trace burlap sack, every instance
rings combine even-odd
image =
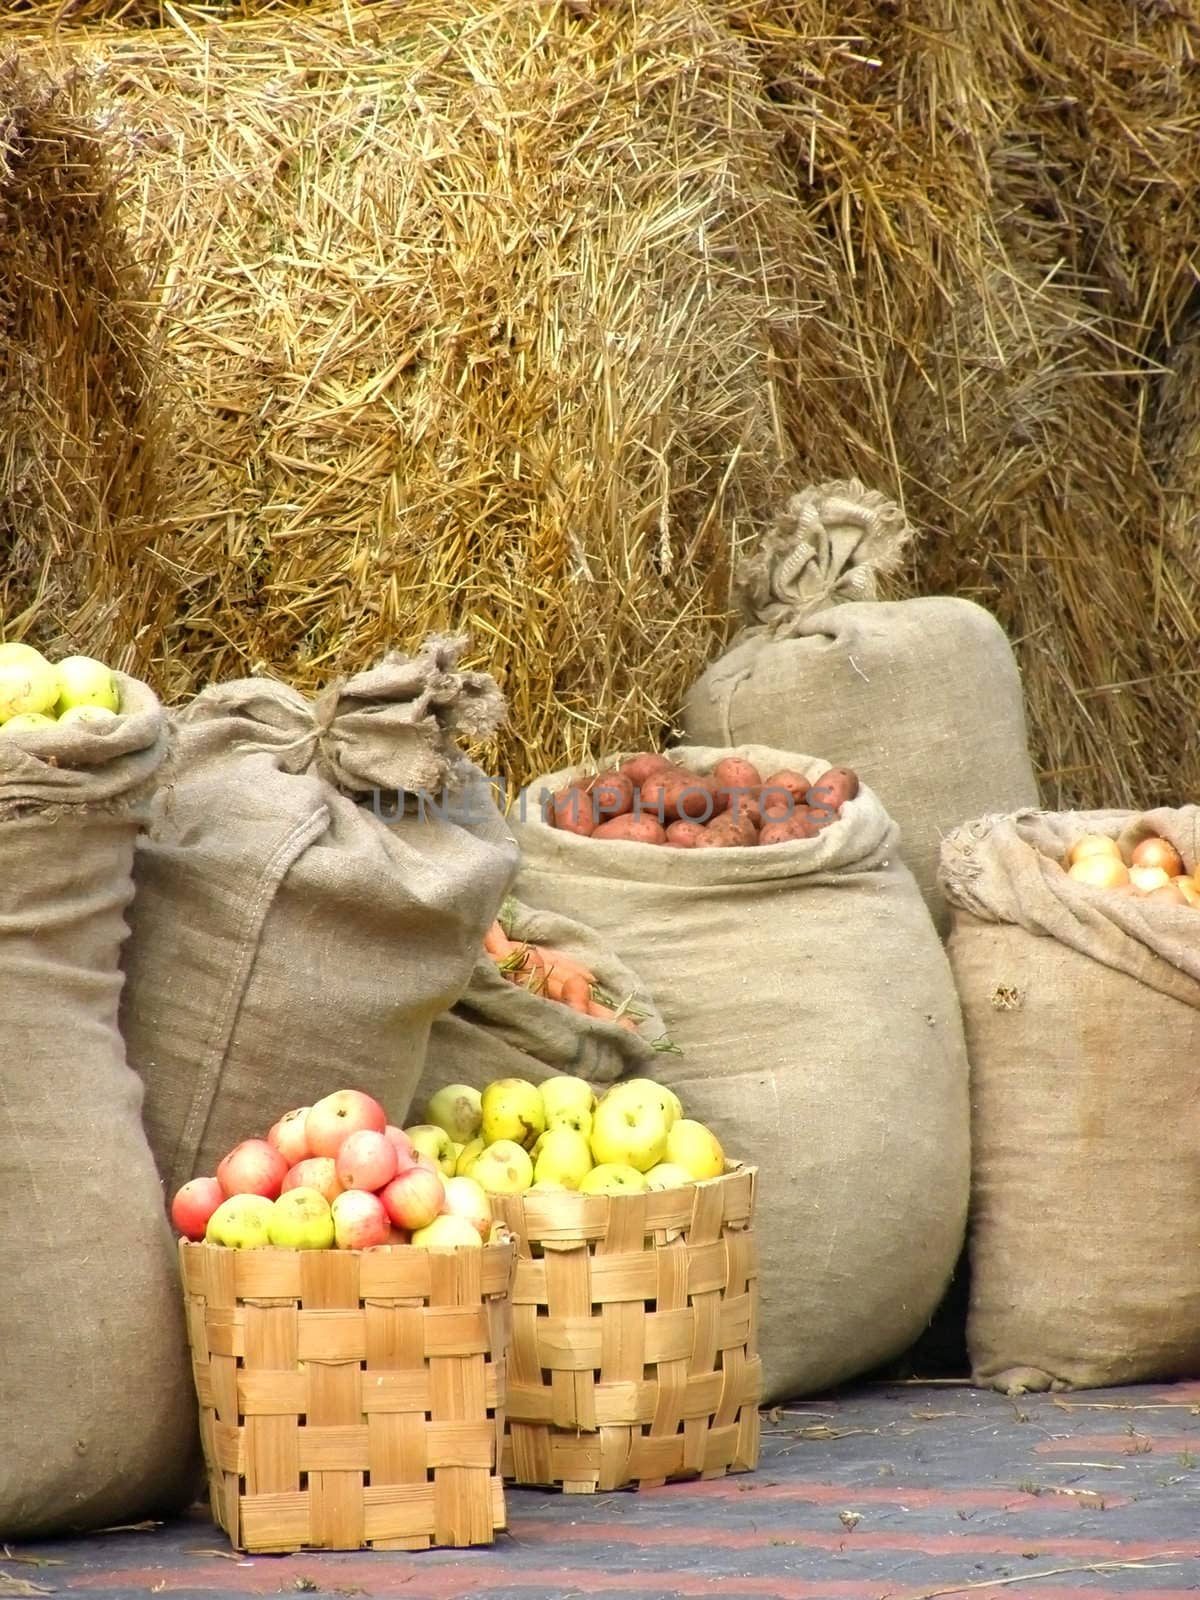
[[[459,753],[456,736],[489,732],[500,715],[501,699],[491,678],[457,670],[462,644],[433,641],[414,659],[394,656],[310,703],[286,685],[261,678],[204,690],[179,716],[173,770],[139,849],[122,1019],[130,1060],[146,1083],[146,1124],[159,1169],[171,1187],[214,1166],[242,1137],[261,1136],[282,1112],[345,1086],[377,1097],[396,1121],[403,1117],[422,1072],[431,1022],[460,997],[515,868],[515,844],[480,775]]]
[[[557,1074],[577,1075],[600,1087],[624,1077],[656,1075],[659,1055],[671,1046],[662,1018],[641,981],[617,958],[609,944],[575,919],[540,910],[510,898],[501,910],[501,921],[509,938],[555,948],[587,964],[604,993],[638,1021],[637,1034],[609,1022],[588,1018],[560,1003],[528,991],[505,978],[489,955],[481,953],[461,1001],[433,1023],[423,1079],[413,1097],[411,1121],[421,1121],[427,1100],[446,1084],[461,1083],[481,1089],[496,1078],[515,1076],[537,1083]]]
[[[974,1159],[968,1344],[974,1381],[1006,1391],[1096,1387],[1200,1376],[1200,944],[1200,912],[1088,888],[1069,878],[1058,863],[1084,831],[1135,839],[1159,833],[1175,843],[1190,870],[1200,854],[1200,808],[1146,813],[1031,813],[980,820],[956,831],[943,846],[942,885],[955,912],[948,949],[961,997],[971,1068]]]
[[[579,916],[612,944],[653,993],[679,1056],[662,1055],[653,1074],[681,1095],[687,1113],[713,1126],[730,1156],[757,1164],[761,1173],[755,1225],[762,1257],[760,1338],[768,1402],[804,1394],[859,1374],[903,1351],[929,1319],[951,1275],[963,1237],[969,1175],[967,1081],[960,1019],[947,959],[910,873],[895,856],[896,827],[872,790],[865,786],[839,821],[813,840],[741,850],[695,852],[577,837],[546,826],[533,804],[516,826],[523,857],[515,892],[526,901]],[[709,771],[724,754],[744,755],[767,772],[789,767],[815,779],[830,763],[753,744],[735,749],[684,748],[671,754],[695,770]],[[533,785],[554,791],[576,774],[563,771]]]
[[[118,677],[126,713],[115,723],[0,735],[0,1012],[5,1022],[0,1077],[0,1543],[167,1513],[187,1501],[199,1468],[196,1411],[174,1247],[155,1166],[141,1125],[142,1087],[128,1065],[117,1024],[121,944],[126,935],[135,836],[165,750],[164,716],[152,692],[133,679]]]
[[[725,654],[708,668],[686,694],[680,724],[685,739],[710,746],[769,740],[779,746],[821,751],[834,763],[852,766],[871,784],[900,828],[899,849],[943,935],[949,920],[936,883],[939,845],[944,834],[972,817],[1037,805],[1037,784],[1029,753],[1021,682],[1012,649],[998,622],[977,604],[954,597],[876,600],[876,577],[900,565],[910,533],[899,507],[854,481],[823,483],[791,498],[761,548],[738,573],[737,592],[746,624]]]

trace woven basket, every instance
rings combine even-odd
[[[552,1192],[492,1197],[495,1214],[518,1239],[502,1472],[509,1481],[582,1493],[750,1470],[757,1464],[762,1373],[756,1345],[757,1267],[752,1225],[756,1169],[731,1163],[725,1176],[675,1190],[615,1196]]]
[[[255,1249],[242,1251],[181,1240],[180,1254],[192,1359],[214,1518],[239,1550],[257,1552],[367,1548],[405,1550],[490,1544],[506,1520],[500,1464],[514,1246],[507,1238],[477,1249],[431,1251],[409,1246],[364,1251]]]

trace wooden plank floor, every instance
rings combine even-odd
[[[101,1600],[158,1593],[182,1600],[305,1593],[431,1600],[564,1600],[623,1595],[655,1600],[926,1600],[960,1593],[976,1600],[1198,1600],[1200,1596],[1200,1382],[1011,1400],[959,1384],[867,1384],[766,1417],[763,1462],[754,1474],[648,1492],[573,1498],[531,1490],[508,1490],[509,1530],[489,1549],[407,1555],[365,1553],[233,1558],[221,1532],[201,1520],[68,1542],[11,1547],[0,1559],[0,1594],[86,1595]]]

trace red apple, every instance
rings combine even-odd
[[[386,1113],[381,1105],[371,1097],[359,1091],[348,1089],[335,1092],[315,1102],[308,1112],[305,1125],[310,1150],[313,1156],[335,1156],[344,1140],[351,1133],[367,1129],[383,1133],[387,1125]]]
[[[378,1196],[359,1190],[347,1190],[336,1196],[331,1207],[335,1231],[335,1246],[340,1249],[352,1250],[365,1249],[388,1243],[391,1229],[388,1215]]]
[[[230,1197],[239,1194],[256,1194],[272,1200],[279,1195],[284,1178],[288,1175],[288,1163],[280,1152],[262,1139],[243,1140],[227,1154],[218,1166],[217,1179],[224,1195]]]
[[[393,1225],[390,1229],[389,1235],[386,1243],[390,1246],[406,1245],[410,1243],[410,1236],[406,1231],[398,1228]]]
[[[398,1171],[404,1170],[408,1167],[417,1163],[419,1153],[406,1133],[399,1127],[389,1123],[385,1129],[385,1134],[395,1147],[398,1159]]]
[[[294,1109],[288,1112],[276,1122],[267,1134],[267,1142],[282,1154],[290,1166],[313,1155],[309,1146],[305,1124],[310,1107],[305,1106]]]
[[[328,1157],[314,1158],[302,1160],[289,1170],[281,1185],[281,1192],[287,1192],[298,1187],[316,1189],[330,1204],[342,1191],[342,1186],[338,1179],[334,1159]]]
[[[442,1211],[445,1195],[444,1181],[436,1168],[415,1165],[394,1177],[380,1193],[380,1198],[388,1216],[395,1225],[411,1231],[425,1226]]]
[[[357,1189],[373,1192],[382,1188],[396,1176],[399,1168],[397,1148],[385,1134],[371,1130],[361,1130],[346,1136],[335,1158],[337,1178],[345,1190]]]
[[[456,1176],[444,1180],[444,1213],[462,1217],[470,1222],[476,1228],[484,1242],[488,1241],[493,1223],[492,1207],[488,1194],[477,1181],[467,1176]]]
[[[192,1241],[203,1241],[209,1219],[226,1197],[217,1178],[208,1176],[194,1178],[182,1185],[172,1200],[170,1212],[172,1222],[180,1234]]]

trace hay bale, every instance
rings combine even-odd
[[[152,392],[153,346],[140,303],[145,296],[117,213],[114,184],[86,109],[86,93],[75,75],[51,83],[12,59],[0,63],[0,550],[0,607],[4,636],[65,650],[97,640],[115,665],[135,674],[147,667],[152,640],[174,609],[175,576],[156,560],[154,543],[160,533],[166,429]]]
[[[469,630],[511,701],[509,742],[490,754],[517,778],[582,758],[591,750],[654,739],[725,626],[731,552],[782,492],[787,454],[775,393],[774,347],[805,345],[819,369],[828,338],[796,294],[796,273],[822,270],[802,216],[780,191],[756,73],[738,39],[697,5],[658,0],[633,8],[387,2],[357,12],[343,7],[189,30],[84,35],[67,54],[86,71],[114,158],[130,172],[122,210],[153,292],[180,439],[170,533],[158,551],[184,574],[186,606],[158,638],[153,679],[171,699],[203,682],[266,664],[305,689],[376,657],[383,645],[431,631]]]
[[[766,76],[788,142],[797,198],[824,221],[836,286],[826,311],[861,353],[848,381],[809,384],[785,413],[805,478],[849,470],[898,499],[923,534],[897,593],[959,593],[989,606],[1016,637],[1045,802],[1056,807],[1179,802],[1190,797],[1177,702],[1189,591],[1178,557],[1162,551],[1163,499],[1142,439],[1163,328],[1173,327],[1196,274],[1199,191],[1193,179],[1200,116],[1200,77],[1194,69],[1197,23],[1164,6],[1136,19],[1115,0],[986,0],[966,33],[948,0],[919,0],[902,8],[876,0],[755,0],[730,10]]]

